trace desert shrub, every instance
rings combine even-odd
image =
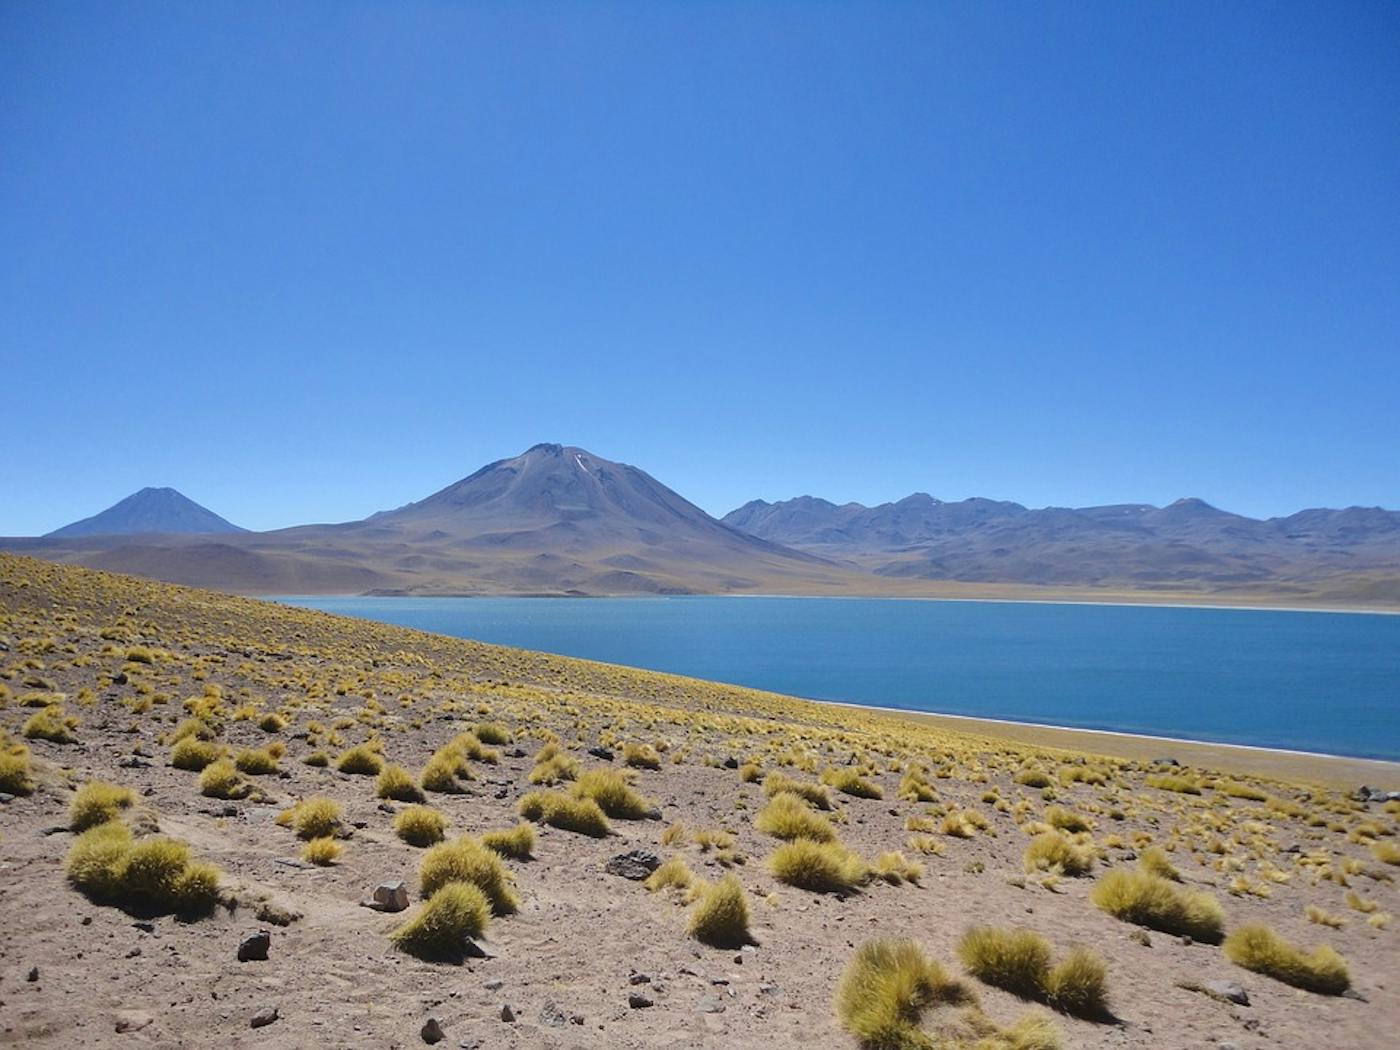
[[[973,810],[964,810],[948,813],[939,825],[939,831],[945,835],[965,839],[974,837],[979,830],[985,830],[990,826],[988,820],[979,813]]]
[[[777,848],[768,860],[769,869],[775,878],[789,885],[815,892],[850,892],[865,884],[870,874],[869,868],[859,856],[837,842],[816,842],[809,839],[796,839]]]
[[[658,752],[649,744],[628,743],[624,745],[623,752],[624,763],[630,767],[656,770],[660,768],[661,761]]]
[[[1172,775],[1147,776],[1143,782],[1148,787],[1170,792],[1197,795],[1202,795],[1202,786],[1198,781],[1184,777]]]
[[[279,732],[287,726],[287,720],[275,712],[269,712],[262,717],[257,723],[260,729],[268,733],[275,733]]]
[[[422,801],[423,795],[411,775],[402,767],[391,763],[383,765],[376,782],[376,793],[379,798],[410,802]]]
[[[555,791],[533,791],[522,797],[518,805],[518,813],[527,820],[594,837],[605,837],[611,830],[606,815],[597,803],[591,799],[572,797]]]
[[[315,796],[303,800],[281,813],[276,820],[280,825],[293,828],[299,837],[306,840],[334,836],[341,830],[342,808],[338,802],[323,796]]]
[[[1045,812],[1044,821],[1054,828],[1071,833],[1086,832],[1091,831],[1091,824],[1086,818],[1063,807],[1057,806],[1049,806]]]
[[[149,665],[154,663],[155,657],[149,648],[142,646],[132,646],[127,649],[126,654],[126,660],[133,663],[137,663]]]
[[[342,847],[333,837],[326,836],[312,839],[307,842],[301,852],[302,859],[310,863],[320,866],[328,866],[334,863],[341,855]]]
[[[413,805],[402,811],[395,817],[393,828],[399,838],[411,845],[425,847],[442,841],[447,824],[446,817],[438,811],[425,806]]]
[[[1216,788],[1228,796],[1258,802],[1265,802],[1269,796],[1263,791],[1248,785],[1232,781],[1224,781],[1217,783]]]
[[[0,730],[0,790],[13,795],[29,795],[35,787],[32,778],[29,751],[23,744],[10,741]]]
[[[581,768],[578,759],[564,752],[554,743],[543,748],[537,757],[536,764],[528,776],[528,783],[551,786],[563,781],[571,781],[577,779]]]
[[[1102,1017],[1108,1015],[1107,994],[1107,968],[1102,958],[1088,948],[1076,945],[1063,960],[1051,968],[1045,979],[1044,994],[1047,1001],[1057,1009],[1082,1017]]]
[[[573,785],[573,793],[576,798],[593,800],[608,817],[633,820],[640,820],[652,815],[655,808],[653,804],[634,790],[623,772],[607,769],[594,769],[583,773]]]
[[[1046,939],[1033,931],[978,927],[967,931],[958,943],[957,953],[964,966],[975,978],[1023,997],[1034,998],[1043,996],[1046,978],[1050,969],[1051,947]]]
[[[714,947],[728,948],[737,947],[752,941],[749,931],[750,911],[746,893],[735,875],[728,875],[717,883],[704,889],[690,912],[687,930],[690,936]]]
[[[367,744],[361,744],[344,751],[336,760],[335,766],[338,771],[358,775],[378,775],[383,767],[383,759]]]
[[[129,807],[136,802],[135,792],[130,788],[97,781],[91,781],[78,790],[71,801],[69,809],[69,822],[71,830],[78,832],[115,819],[121,810]]]
[[[1181,882],[1181,875],[1161,848],[1156,846],[1150,846],[1139,855],[1139,868],[1143,871],[1155,876],[1177,882]]]
[[[1185,935],[1206,943],[1218,943],[1222,935],[1224,916],[1220,903],[1209,894],[1181,889],[1167,879],[1140,871],[1112,870],[1105,874],[1091,892],[1091,899],[1099,908],[1121,920],[1172,934]]]
[[[201,792],[205,796],[230,800],[244,798],[251,792],[251,786],[239,773],[231,762],[221,760],[205,767],[200,776],[199,784]]]
[[[799,797],[783,791],[773,797],[755,819],[755,825],[760,832],[788,841],[805,839],[817,842],[830,842],[835,840],[836,832],[829,820],[803,803]]]
[[[1025,850],[1023,856],[1023,868],[1028,873],[1042,871],[1073,876],[1085,875],[1091,871],[1096,861],[1095,853],[1092,847],[1077,844],[1059,831],[1049,831],[1035,837]]]
[[[1346,919],[1342,916],[1329,913],[1320,907],[1310,904],[1305,907],[1305,914],[1310,922],[1332,928],[1343,928],[1346,924]]]
[[[330,762],[329,756],[322,750],[316,750],[309,754],[302,760],[305,765],[318,768],[325,768],[329,766]]]
[[[473,734],[477,740],[484,744],[503,746],[511,743],[513,739],[511,731],[506,727],[498,723],[481,723],[476,728]]]
[[[401,950],[428,960],[462,961],[466,939],[478,937],[485,931],[491,916],[491,906],[479,887],[469,883],[455,882],[444,886],[420,907],[417,913],[390,935],[392,943]]]
[[[79,721],[74,717],[65,715],[61,706],[54,705],[42,708],[29,718],[24,724],[21,734],[28,739],[40,739],[55,743],[64,744],[75,743],[77,738],[72,731]]]
[[[662,833],[660,837],[661,844],[665,846],[685,846],[689,840],[689,833],[685,825],[679,821],[668,826]]]
[[[649,891],[655,892],[662,889],[673,888],[684,890],[690,889],[697,879],[682,857],[672,857],[660,865],[644,882],[644,887]]]
[[[750,762],[742,765],[739,770],[739,777],[742,783],[755,783],[761,780],[763,775],[761,767],[756,763]]]
[[[200,771],[219,759],[224,751],[216,742],[193,735],[188,735],[177,740],[171,752],[171,764],[176,768],[191,771]]]
[[[767,775],[762,782],[762,789],[766,797],[771,799],[782,793],[792,794],[823,810],[831,810],[833,805],[829,789],[825,785],[800,782],[776,771]]]
[[[1391,841],[1378,841],[1370,846],[1372,854],[1377,860],[1390,865],[1400,865],[1400,846]]]
[[[1330,947],[1322,944],[1309,953],[1287,942],[1268,927],[1260,925],[1248,925],[1235,930],[1224,940],[1223,951],[1227,958],[1241,967],[1276,979],[1292,986],[1323,994],[1338,995],[1350,988],[1349,972],[1344,959]]]
[[[482,762],[488,764],[496,764],[499,760],[499,752],[485,746],[482,740],[473,733],[463,733],[454,738],[447,746],[447,750],[454,751],[463,758]]]
[[[883,799],[883,788],[861,776],[855,769],[847,768],[829,769],[821,775],[822,782],[845,794],[866,799]]]
[[[1045,771],[1035,768],[1021,770],[1014,778],[1015,783],[1036,789],[1041,789],[1049,787],[1053,784],[1053,780]]]
[[[431,847],[424,855],[419,867],[420,893],[425,898],[431,897],[442,887],[454,882],[465,882],[476,886],[487,898],[495,915],[511,914],[517,910],[519,902],[512,888],[513,878],[502,862],[499,856],[471,838],[464,837],[452,842],[444,842]]]
[[[1107,1012],[1106,965],[1096,953],[1081,947],[1074,947],[1059,964],[1051,966],[1051,945],[1043,936],[1028,930],[981,927],[968,930],[957,946],[959,957],[969,972],[983,982],[1003,989],[1022,997],[1042,1000],[1067,1013],[1088,1017],[1104,1016]]]
[[[277,772],[277,760],[267,749],[246,749],[239,752],[234,763],[239,771],[252,775],[265,775]]]
[[[892,884],[898,884],[902,882],[918,883],[924,872],[924,865],[918,862],[908,860],[900,851],[890,851],[879,854],[871,871],[875,877]]]
[[[461,793],[463,789],[459,783],[459,779],[471,779],[471,774],[460,754],[449,749],[442,749],[434,754],[424,768],[420,778],[420,784],[424,790],[439,793]]]
[[[871,1050],[931,1050],[934,1044],[918,1027],[925,1009],[941,1004],[961,1004],[970,1001],[970,992],[961,982],[949,977],[937,963],[926,956],[914,942],[906,940],[879,940],[863,943],[843,973],[836,994],[836,1009],[841,1025]]]
[[[510,829],[488,831],[482,835],[481,842],[488,849],[503,857],[518,860],[529,860],[533,854],[536,838],[534,827],[526,822]]]
[[[92,826],[78,836],[70,850],[65,864],[68,879],[80,890],[99,903],[112,904],[132,912],[199,914],[210,911],[217,901],[219,872],[212,866],[191,861],[188,844],[163,837],[134,841],[129,828],[116,819]]]

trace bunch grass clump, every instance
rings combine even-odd
[[[1098,955],[1086,948],[1075,946],[1058,965],[1052,965],[1052,948],[1045,938],[1030,930],[978,927],[968,931],[959,942],[957,952],[968,972],[981,981],[1025,998],[1041,1000],[1064,1012],[1086,1017],[1107,1016],[1106,965]]]
[[[338,835],[342,829],[342,808],[338,802],[323,796],[315,796],[302,800],[278,815],[277,822],[281,826],[293,828],[300,839],[309,840]]]
[[[423,790],[436,793],[457,794],[464,790],[458,780],[471,780],[473,776],[464,758],[458,751],[448,747],[435,752],[424,768],[420,776],[420,783]]]
[[[423,794],[411,775],[401,766],[391,763],[385,763],[379,773],[376,783],[376,793],[378,798],[409,802],[420,802],[423,798]]]
[[[1159,846],[1151,846],[1141,852],[1139,859],[1139,868],[1143,871],[1155,876],[1177,882],[1182,881],[1180,873],[1168,858],[1165,852]]]
[[[222,747],[212,740],[191,734],[176,740],[171,752],[171,764],[176,768],[189,771],[201,771],[219,759],[223,753]]]
[[[648,876],[643,885],[649,891],[654,892],[664,889],[690,890],[696,882],[696,876],[682,857],[674,856],[665,861]]]
[[[502,746],[509,744],[513,741],[513,734],[507,727],[499,723],[486,722],[478,724],[473,734],[477,740],[484,744]]]
[[[789,842],[803,839],[815,842],[833,842],[837,837],[835,829],[826,817],[812,809],[795,794],[783,792],[775,795],[755,818],[755,825],[759,831]]]
[[[577,779],[581,769],[578,759],[564,751],[557,742],[550,742],[544,746],[536,756],[535,765],[528,776],[528,782],[532,784],[552,786],[563,781],[571,781]]]
[[[523,796],[518,804],[518,811],[522,817],[536,823],[541,823],[564,830],[599,838],[607,836],[611,830],[607,816],[597,802],[588,798],[578,798],[555,791],[537,790]]]
[[[860,775],[857,770],[847,767],[826,770],[821,777],[822,782],[845,794],[866,799],[883,799],[883,790],[880,786]]]
[[[26,746],[19,742],[10,740],[4,732],[0,729],[0,790],[13,795],[29,795],[34,789],[29,750]]]
[[[345,750],[335,761],[335,767],[338,771],[351,774],[372,776],[379,774],[384,764],[381,756],[366,743]]]
[[[266,775],[276,773],[278,769],[277,758],[271,751],[265,748],[258,749],[245,749],[239,752],[235,759],[234,764],[239,771],[251,775]]]
[[[1091,899],[1099,908],[1118,919],[1171,934],[1188,936],[1206,943],[1219,943],[1223,932],[1224,914],[1218,901],[1207,893],[1182,889],[1168,880],[1147,872],[1116,869],[1105,874],[1091,892]]]
[[[435,844],[424,854],[419,868],[420,894],[427,899],[449,884],[462,882],[474,885],[483,893],[490,904],[493,914],[499,916],[515,913],[520,902],[513,889],[513,877],[498,855],[471,838],[465,836],[454,841]]]
[[[72,731],[79,723],[76,717],[66,715],[60,705],[42,707],[23,724],[22,735],[28,739],[39,739],[58,744],[69,744],[77,742],[77,738]]]
[[[413,846],[424,847],[443,841],[447,822],[446,817],[440,812],[427,806],[413,805],[396,814],[393,824],[394,831],[401,840]]]
[[[228,800],[244,799],[252,790],[251,786],[239,773],[233,764],[226,760],[220,760],[205,767],[200,776],[199,783],[201,793],[206,796]]]
[[[630,767],[651,770],[659,770],[661,763],[660,755],[652,745],[643,743],[626,743],[623,748],[623,758],[625,765]]]
[[[71,801],[69,809],[69,824],[72,831],[79,832],[115,819],[121,810],[132,806],[136,800],[135,792],[131,788],[98,781],[90,781],[78,790]]]
[[[533,826],[527,822],[510,829],[488,831],[481,836],[482,845],[499,855],[506,858],[522,861],[531,859],[535,847],[536,835]]]
[[[769,859],[768,866],[773,876],[781,882],[798,888],[821,893],[842,893],[851,892],[863,886],[870,878],[870,867],[856,854],[837,842],[816,842],[809,839],[796,839],[777,848]]]
[[[620,771],[608,769],[593,769],[582,774],[574,784],[572,791],[576,798],[593,800],[608,817],[631,820],[641,820],[653,815],[655,808],[653,804],[633,789],[626,774]]]
[[[836,1009],[841,1025],[870,1050],[932,1050],[935,1044],[919,1027],[924,1011],[939,1005],[962,1005],[971,1001],[971,991],[963,983],[949,976],[937,962],[927,957],[912,940],[874,940],[861,945],[841,977],[836,994]]]
[[[391,942],[400,949],[425,960],[459,962],[464,958],[467,938],[480,937],[487,928],[492,912],[489,902],[478,886],[464,882],[453,882],[444,886],[421,906],[416,914],[390,935]]]
[[[129,828],[117,819],[94,825],[79,835],[70,850],[65,864],[67,876],[74,886],[99,903],[111,904],[136,914],[207,914],[217,902],[219,873],[213,866],[192,861],[188,844],[163,837],[135,840]]]
[[[1243,968],[1271,977],[1291,986],[1322,994],[1339,995],[1350,987],[1349,971],[1345,960],[1329,946],[1319,945],[1309,953],[1286,941],[1266,925],[1248,925],[1235,930],[1224,940],[1223,951],[1228,959]]]
[[[302,859],[318,866],[329,866],[337,860],[342,852],[342,846],[332,837],[326,836],[312,839],[305,844],[301,852]]]
[[[737,877],[730,874],[715,884],[704,889],[695,903],[689,916],[687,930],[690,936],[708,945],[721,948],[736,948],[753,941],[749,931],[750,909],[746,894]]]
[[[1052,830],[1036,836],[1027,847],[1023,855],[1023,866],[1026,873],[1045,872],[1061,875],[1080,876],[1088,874],[1093,868],[1096,861],[1096,854],[1091,846],[1078,844],[1060,831]]]
[[[766,776],[762,783],[762,789],[766,797],[771,799],[783,793],[792,794],[821,810],[832,810],[833,804],[829,790],[825,785],[802,782],[789,777],[780,772],[774,771]]]

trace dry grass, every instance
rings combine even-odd
[[[423,800],[423,795],[413,778],[403,767],[387,762],[380,771],[376,783],[376,793],[378,798],[409,802],[419,802]]]
[[[671,888],[689,891],[696,882],[696,877],[682,857],[672,857],[660,865],[644,882],[644,887],[650,892]]]
[[[437,810],[422,805],[414,805],[405,809],[395,816],[393,826],[395,833],[402,841],[417,847],[426,847],[442,841],[447,825],[447,818]]]
[[[491,918],[491,907],[486,897],[478,887],[470,883],[454,882],[444,886],[420,907],[417,913],[390,935],[391,942],[400,949],[425,960],[459,962],[464,958],[466,939],[482,936]]]
[[[766,797],[772,798],[784,793],[795,795],[819,809],[830,810],[833,806],[829,789],[825,785],[800,782],[776,771],[767,775],[762,782],[762,789]]]
[[[277,758],[269,749],[245,749],[239,752],[234,761],[235,767],[241,772],[251,775],[267,775],[276,773],[278,769]]]
[[[971,993],[962,983],[948,976],[941,966],[926,956],[914,942],[905,940],[877,940],[862,944],[842,975],[836,995],[836,1009],[841,1025],[870,1050],[933,1050],[934,1044],[919,1026],[924,1012],[938,1004],[960,1005],[970,1001]]]
[[[536,844],[536,834],[532,825],[525,823],[510,829],[489,831],[482,835],[481,842],[488,849],[505,858],[523,861],[531,859]]]
[[[1162,849],[1156,846],[1150,846],[1139,855],[1139,868],[1146,873],[1162,878],[1177,882],[1181,882],[1181,875]]]
[[[205,796],[229,800],[246,798],[252,790],[251,786],[240,774],[233,764],[226,760],[220,760],[205,767],[199,778],[200,791]]]
[[[21,732],[26,739],[40,739],[55,743],[64,744],[77,743],[77,738],[72,731],[79,722],[74,716],[66,716],[61,706],[56,705],[45,707],[38,711],[25,722]]]
[[[372,776],[380,773],[384,763],[380,755],[367,744],[362,744],[344,751],[335,761],[335,767],[338,771],[351,774]]]
[[[1096,862],[1096,855],[1092,847],[1078,844],[1059,831],[1049,831],[1035,837],[1025,850],[1023,856],[1023,866],[1026,873],[1045,872],[1058,875],[1081,876],[1091,872]]]
[[[1344,959],[1330,947],[1321,945],[1307,952],[1287,942],[1265,925],[1249,925],[1235,930],[1225,939],[1223,950],[1228,959],[1241,967],[1276,979],[1292,986],[1327,995],[1339,995],[1350,987],[1349,973]]]
[[[773,876],[781,882],[798,888],[820,893],[837,893],[854,891],[867,882],[870,876],[869,866],[857,855],[837,842],[817,842],[807,839],[797,839],[777,848],[768,860],[768,867]]]
[[[299,802],[281,813],[276,820],[280,825],[293,828],[298,836],[305,840],[334,836],[342,831],[342,808],[338,802],[323,796],[314,796]]]
[[[620,819],[639,820],[654,816],[656,807],[632,788],[627,775],[621,771],[606,769],[593,769],[582,774],[574,783],[572,791],[575,798],[592,800],[608,817]]]
[[[531,792],[520,799],[517,810],[524,819],[569,831],[594,837],[606,837],[611,831],[607,816],[597,802],[591,799],[568,796],[559,792],[538,790]]]
[[[828,769],[821,777],[822,782],[845,794],[866,799],[883,799],[883,788],[860,775],[857,770],[849,768]]]
[[[1184,890],[1166,879],[1141,871],[1112,870],[1105,874],[1091,892],[1091,900],[1104,911],[1120,920],[1178,935],[1185,935],[1206,943],[1218,943],[1223,932],[1224,914],[1218,901],[1207,893]]]
[[[302,859],[318,866],[330,866],[339,858],[342,852],[342,846],[332,837],[321,837],[312,839],[305,844],[301,852]]]
[[[623,746],[623,758],[624,764],[630,767],[652,770],[659,770],[661,765],[660,754],[649,744],[628,743]]]
[[[121,811],[133,805],[137,796],[130,788],[98,781],[91,781],[78,790],[71,801],[69,808],[69,827],[75,832],[81,832],[87,829],[116,819]]]
[[[194,735],[190,735],[177,740],[171,751],[171,764],[177,768],[190,771],[201,771],[222,757],[223,748],[215,742]]]
[[[752,938],[749,932],[750,910],[746,894],[738,879],[730,874],[716,884],[705,888],[692,908],[687,925],[689,935],[713,947],[734,948],[751,942]]]
[[[136,914],[176,913],[194,915],[210,912],[218,899],[219,872],[210,865],[192,862],[188,844],[166,838],[134,839],[129,828],[114,819],[94,826],[80,834],[70,850],[65,865],[68,878],[77,888],[99,903],[111,904]]]
[[[21,796],[30,794],[34,788],[29,752],[27,747],[11,740],[0,730],[0,791],[13,795]]]
[[[786,841],[807,840],[820,843],[831,842],[836,839],[836,831],[828,819],[805,804],[798,795],[782,792],[773,797],[755,819],[755,826],[761,832]]]
[[[420,893],[425,898],[431,897],[444,886],[457,882],[469,883],[477,887],[486,897],[494,914],[498,916],[514,913],[518,909],[519,901],[513,889],[513,877],[498,855],[471,838],[464,837],[452,842],[445,842],[431,847],[423,856],[419,869]]]

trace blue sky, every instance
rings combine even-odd
[[[1400,504],[1400,4],[792,4],[7,3],[0,18],[0,368],[6,400],[0,534],[38,533],[98,510],[143,485],[170,485],[251,528],[353,518],[408,501],[540,440],[570,443],[641,466],[715,514],[748,500],[808,493],[875,503],[917,490],[1064,505],[1199,497],[1261,516],[1317,505]]]

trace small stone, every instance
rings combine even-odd
[[[726,1009],[726,1005],[720,1000],[716,998],[707,996],[701,999],[697,1004],[695,1008],[696,1012],[710,1014],[723,1013]]]
[[[242,962],[251,961],[267,961],[271,940],[270,932],[266,930],[260,930],[244,938],[240,943],[237,954],[238,961]]]
[[[1182,935],[1179,942],[1184,946],[1190,947],[1194,943],[1192,938],[1188,935]]]
[[[541,1022],[548,1027],[562,1027],[568,1023],[568,1017],[554,1001],[547,1001],[541,1007],[540,1016]]]
[[[140,1011],[130,1010],[117,1011],[114,1030],[118,1033],[126,1033],[139,1031],[154,1023],[154,1018],[151,1014]]]
[[[1212,996],[1230,1001],[1239,1005],[1246,1006],[1250,1005],[1250,999],[1245,989],[1237,983],[1223,980],[1212,980],[1205,983],[1205,987]]]
[[[250,1027],[255,1028],[263,1027],[271,1024],[279,1019],[279,1015],[278,1008],[274,1006],[264,1008],[253,1015],[250,1021]]]
[[[132,948],[127,952],[125,957],[129,959],[139,957],[142,953],[142,949],[138,946]]]
[[[497,955],[479,941],[467,935],[463,942],[463,952],[466,957],[482,959],[495,959]]]
[[[445,1033],[439,1021],[435,1018],[430,1017],[423,1025],[420,1031],[420,1036],[425,1043],[432,1044],[438,1043],[445,1038]]]
[[[614,758],[614,753],[606,747],[596,746],[588,749],[588,754],[601,760],[611,762]]]
[[[145,933],[154,933],[155,929],[154,923],[147,921],[137,921],[132,923],[133,927]]]
[[[516,1020],[516,1016],[510,1005],[507,1003],[502,1005],[499,1015],[502,1022],[512,1023]]]
[[[26,978],[28,982],[33,983],[38,981],[40,977],[39,967],[35,966],[29,970]]]
[[[375,887],[370,905],[378,910],[389,912],[399,912],[405,910],[409,905],[409,894],[407,886],[404,881],[382,883]]]
[[[736,757],[730,756],[725,759],[723,764],[725,769],[735,769],[739,768],[739,763]]]
[[[638,985],[651,983],[651,977],[647,974],[634,971],[628,977],[629,984],[634,986]]]
[[[628,1004],[631,1009],[640,1009],[652,1007],[654,1003],[652,999],[641,993],[633,992],[628,995]]]
[[[494,978],[483,982],[483,988],[489,991],[493,991],[501,989],[504,985],[504,981],[498,978]]]
[[[606,873],[622,877],[634,881],[640,881],[645,879],[660,866],[661,860],[653,851],[637,849],[614,856],[607,861],[604,867]]]

